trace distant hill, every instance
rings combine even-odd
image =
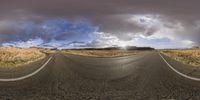
[[[199,49],[200,47],[198,46],[194,46],[191,48],[195,49]]]
[[[69,49],[65,49],[68,50],[125,50],[123,49],[128,50],[156,50],[154,48],[148,47],[140,47],[132,46],[128,46],[124,48],[120,47],[113,47],[99,48],[83,48]]]

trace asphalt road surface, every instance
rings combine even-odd
[[[125,57],[107,58],[103,58],[87,57],[71,55],[65,55],[58,53],[52,55],[52,59],[50,61],[43,69],[33,76],[23,80],[11,82],[0,82],[0,100],[200,100],[200,82],[196,81],[190,80],[179,75],[172,70],[168,66],[159,55],[157,52],[153,51],[152,52],[148,52],[141,55]],[[173,65],[179,66],[180,64],[173,64],[174,62],[170,61]]]

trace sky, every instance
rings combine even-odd
[[[123,47],[128,46],[148,46],[156,48],[189,48],[193,46],[200,46],[200,15],[199,11],[200,7],[200,0],[0,0],[0,45],[3,46],[31,47],[68,48],[102,47],[117,46]]]

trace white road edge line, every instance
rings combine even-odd
[[[173,66],[169,64],[166,59],[162,56],[160,52],[158,50],[158,52],[160,56],[167,65],[175,72],[185,78],[196,81],[200,81],[200,78],[196,78],[196,77],[189,76],[180,72],[173,67],[171,67]]]
[[[0,82],[7,82],[18,81],[26,79],[33,76],[42,70],[49,62],[52,58],[51,56],[42,66],[35,71],[27,75],[21,77],[13,78],[4,79],[0,79]]]

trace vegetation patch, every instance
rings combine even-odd
[[[42,59],[45,57],[45,54],[40,51],[39,49],[33,48],[28,48],[24,49],[20,48],[8,47],[0,47],[0,67],[4,67],[9,68],[17,67],[21,65],[28,64],[35,61]]]
[[[189,50],[165,50],[161,51],[164,55],[168,56],[176,60],[185,64],[191,65],[194,66],[198,66],[199,68],[200,64],[200,49],[191,49]]]

